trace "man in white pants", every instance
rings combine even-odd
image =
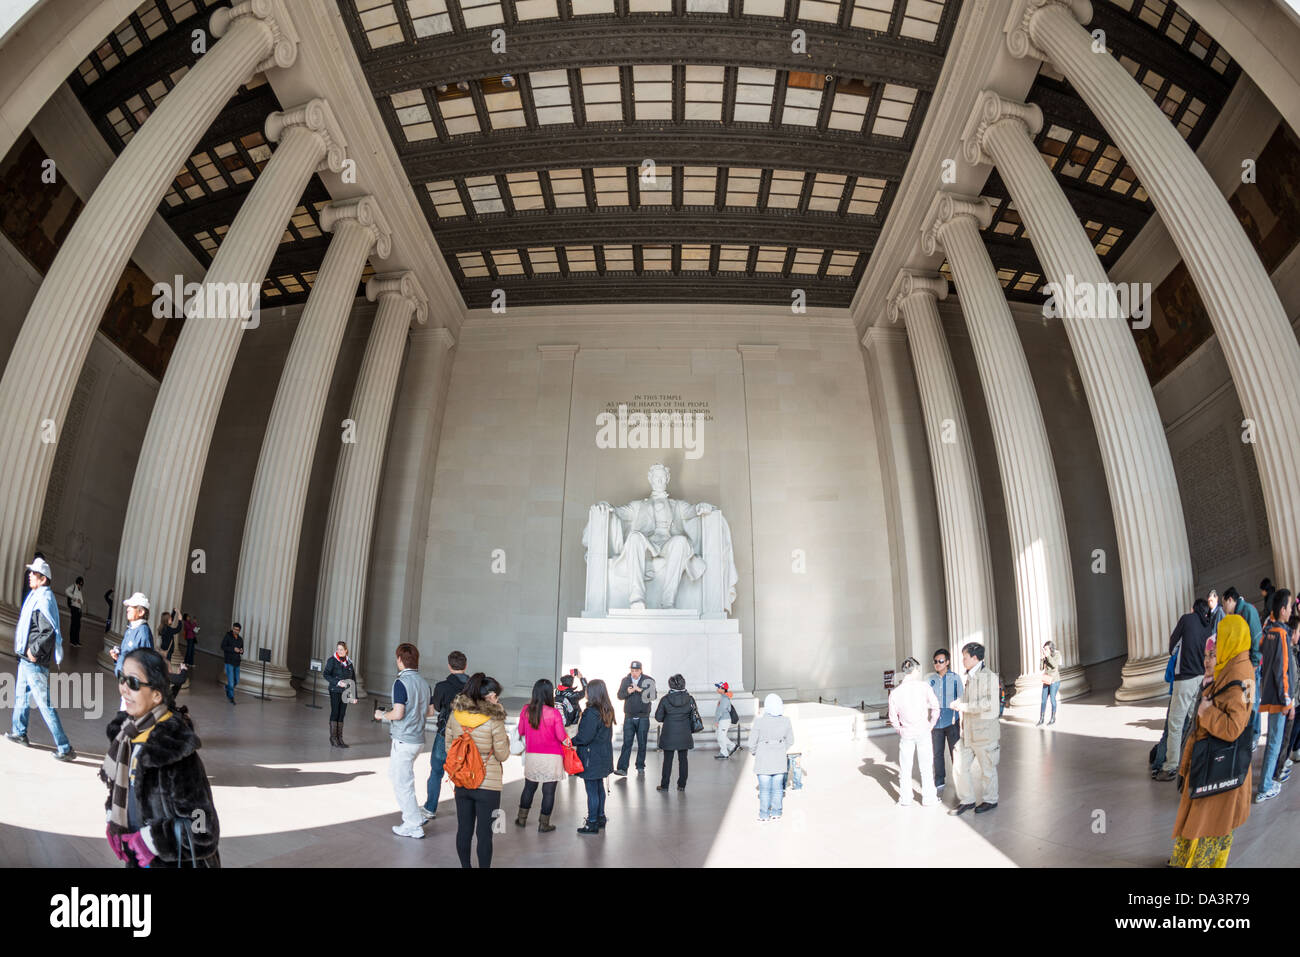
[[[715,689],[720,693],[715,712],[716,738],[720,752],[714,759],[727,759],[734,749],[729,741],[729,730],[732,725],[731,715],[732,709],[731,699],[732,695],[727,682],[716,682]]]
[[[963,666],[967,669],[963,696],[950,706],[961,713],[961,738],[954,770],[959,804],[949,811],[949,815],[960,815],[972,809],[978,814],[996,809],[998,801],[997,767],[1000,755],[999,692],[998,675],[984,664],[985,649],[980,642],[968,642],[962,649]],[[977,792],[972,768],[975,763],[979,764],[981,779]]]
[[[432,692],[428,684],[418,672],[419,652],[413,644],[403,643],[396,648],[397,675],[393,689],[393,707],[387,711],[376,707],[375,720],[390,722],[391,747],[389,772],[395,795],[402,814],[402,824],[392,826],[393,832],[399,836],[419,839],[424,837],[423,824],[434,817],[432,813],[421,807],[415,794],[414,763],[423,746],[427,719],[438,714],[431,702]]]
[[[899,734],[899,807],[912,807],[912,771],[914,757],[919,760],[922,784],[922,802],[924,806],[933,806],[939,803],[934,781],[933,743],[930,733],[939,718],[941,707],[937,698],[928,683],[921,680],[921,665],[915,658],[909,657],[900,666],[901,682],[889,693],[888,714],[890,723]]]

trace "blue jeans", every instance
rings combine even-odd
[[[1060,684],[1059,680],[1049,684],[1044,684],[1042,690],[1040,709],[1040,722],[1043,719],[1049,698],[1050,696],[1052,716],[1055,720],[1057,709],[1057,696]]]
[[[1256,793],[1263,793],[1273,786],[1277,760],[1281,751],[1283,731],[1287,715],[1280,713],[1267,714],[1268,721],[1267,728],[1267,740]]]
[[[1254,670],[1255,686],[1255,693],[1253,705],[1254,709],[1250,724],[1250,740],[1252,748],[1257,744],[1261,729],[1261,718],[1259,710],[1261,699],[1260,676],[1260,666],[1256,665]]]
[[[441,782],[447,751],[444,733],[435,736],[431,751],[431,768],[426,788],[427,792],[427,798],[423,807],[431,813],[436,813],[440,794]]]
[[[596,825],[605,815],[605,802],[606,794],[604,778],[584,779],[588,807],[586,823],[590,825]]]
[[[29,716],[29,692],[52,734],[58,753],[66,753],[72,749],[56,710],[51,705],[49,692],[50,674],[49,669],[37,665],[25,659],[19,659],[17,673],[17,687],[12,724],[12,733],[20,735],[27,735]]]
[[[229,699],[234,701],[234,688],[239,684],[239,677],[240,665],[225,664],[226,682],[226,692]]]
[[[786,774],[758,774],[759,792],[759,815],[761,820],[765,820],[771,817],[780,817],[782,812],[782,805],[786,779]]]
[[[617,767],[621,771],[627,772],[629,765],[632,745],[634,737],[637,744],[636,770],[644,770],[646,761],[646,752],[650,720],[648,715],[642,716],[625,716],[622,737],[622,747]]]

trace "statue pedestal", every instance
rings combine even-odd
[[[733,693],[733,703],[741,717],[754,715],[756,703],[752,695],[743,690],[743,660],[741,635],[737,619],[704,619],[698,610],[674,609],[649,609],[642,611],[610,609],[606,618],[570,617],[563,638],[561,667],[565,670],[576,667],[590,680],[598,677],[606,681],[612,695],[632,660],[641,660],[645,672],[655,679],[660,697],[668,693],[668,677],[679,672],[685,678],[688,691],[694,696],[707,725],[711,729],[712,707],[718,696],[713,684],[725,681]]]

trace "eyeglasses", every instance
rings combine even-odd
[[[138,691],[145,687],[154,687],[146,681],[142,681],[136,677],[123,674],[118,676],[118,684],[121,685],[125,684],[131,691]]]
[[[940,665],[947,664],[947,659],[935,658],[933,664]]]

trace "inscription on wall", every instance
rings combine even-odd
[[[1238,482],[1231,443],[1238,437],[1219,426],[1176,454],[1174,463],[1179,482],[1181,500],[1187,527],[1194,574],[1198,581],[1214,569],[1248,554],[1251,548],[1245,498]],[[1251,462],[1251,471],[1257,488],[1259,482]]]

